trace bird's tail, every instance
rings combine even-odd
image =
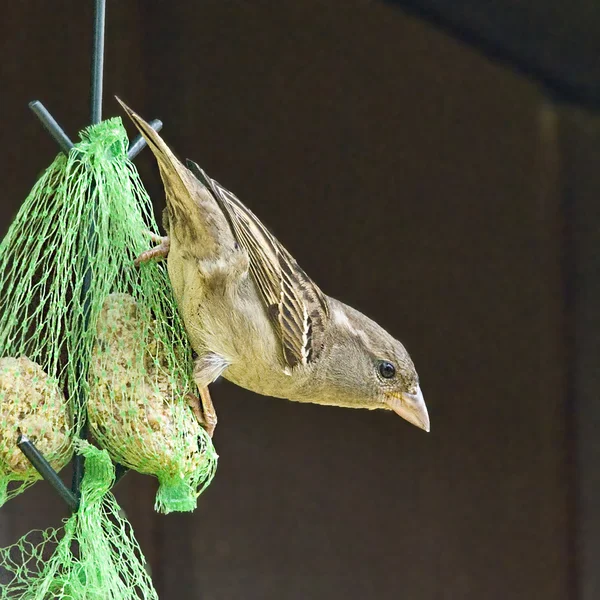
[[[148,144],[157,161],[165,190],[167,205],[167,212],[170,237],[172,233],[183,242],[203,247],[199,252],[215,257],[235,243],[227,222],[212,193],[175,155],[156,131],[141,117],[118,98],[116,98]]]
[[[180,171],[186,169],[180,162],[160,136],[143,118],[136,113],[117,97],[115,97],[122,107],[141,133],[158,162],[161,172],[165,171],[170,174],[176,174],[181,175]]]

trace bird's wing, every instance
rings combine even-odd
[[[246,208],[238,198],[206,174],[195,162],[187,160],[187,165],[194,175],[212,192],[228,219],[237,242],[248,253],[250,260],[250,271],[264,301],[269,316],[282,342],[284,359],[289,366],[306,365],[318,358],[323,346],[324,332],[329,313],[326,297],[318,287],[297,264],[295,260],[250,210]]]

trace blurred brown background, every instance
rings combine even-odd
[[[149,560],[160,598],[220,600],[289,599],[476,600],[598,598],[593,559],[600,528],[594,513],[594,397],[600,387],[595,371],[595,247],[599,180],[596,170],[600,136],[593,116],[575,107],[553,104],[533,81],[417,17],[379,2],[267,2],[108,0],[104,116],[120,115],[114,93],[143,115],[164,120],[164,137],[180,156],[192,158],[253,208],[324,290],[370,315],[405,342],[418,367],[433,426],[429,436],[390,414],[300,405],[257,396],[224,382],[212,388],[220,420],[214,441],[220,456],[218,475],[193,514],[158,516],[153,511],[155,481],[130,473],[116,490]],[[5,231],[31,186],[58,150],[26,105],[39,98],[72,136],[88,122],[92,2],[26,0],[6,7],[0,22],[0,94],[3,116],[1,234]],[[66,509],[42,482],[0,510],[0,543],[4,546],[32,527],[57,526]],[[151,154],[146,150],[135,160],[158,209],[163,205],[162,189]]]

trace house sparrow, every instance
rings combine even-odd
[[[373,321],[356,310],[324,294],[254,214],[234,195],[205,173],[197,164],[188,160],[184,166],[150,125],[119,100],[122,106],[146,140],[157,160],[166,195],[165,224],[169,238],[155,238],[160,245],[140,256],[138,262],[160,257],[167,257],[167,267],[177,305],[192,347],[197,354],[193,373],[202,398],[198,414],[211,436],[216,424],[216,416],[207,386],[221,376],[242,387],[257,393],[296,401],[355,408],[392,410],[411,423],[429,432],[431,426],[414,365],[404,346]]]

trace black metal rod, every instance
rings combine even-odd
[[[21,434],[17,441],[17,445],[32,465],[45,480],[48,481],[73,512],[76,512],[79,506],[79,500],[63,482],[56,472],[27,436]]]
[[[92,282],[92,267],[90,263],[90,257],[95,255],[97,250],[97,244],[95,224],[96,213],[97,207],[92,207],[92,220],[88,229],[88,254],[85,258],[84,266],[85,270],[81,293],[81,299],[83,306],[83,326],[84,330],[88,330],[91,310],[91,301],[90,290]],[[84,473],[84,456],[77,454],[73,460],[72,492],[79,498],[80,494],[80,488]],[[81,430],[79,434],[81,439],[86,439],[88,432],[86,398],[83,385],[80,385],[78,396],[78,405],[83,414],[83,421]],[[81,380],[85,380],[87,375],[81,359],[79,359],[76,368]]]
[[[36,100],[29,103],[30,108],[41,122],[44,127],[58,144],[64,153],[68,154],[74,145],[65,132],[40,101]]]
[[[95,0],[94,40],[92,59],[91,103],[91,123],[96,124],[100,123],[102,119],[103,68],[104,58],[105,22],[106,0]]]
[[[93,33],[94,37],[92,55],[91,106],[91,124],[99,124],[102,118],[103,71],[104,55],[105,27],[106,0],[95,0],[95,12]],[[82,289],[82,297],[84,317],[84,328],[88,328],[91,304],[89,294],[92,274],[89,257],[86,257],[86,269]],[[79,499],[81,483],[84,475],[84,458],[80,455],[75,455],[73,462],[72,493]],[[95,248],[95,227],[93,218],[88,231],[89,247]],[[84,391],[80,390],[79,398],[81,410],[86,414]],[[84,420],[80,434],[81,438],[86,439],[88,431],[87,420]],[[78,368],[79,374],[83,377],[87,376],[80,364]]]
[[[147,144],[146,140],[145,140],[141,134],[137,134],[139,135],[130,143],[127,154],[129,160],[133,160]],[[164,124],[159,119],[155,119],[150,121],[149,125],[157,132],[161,130]]]

